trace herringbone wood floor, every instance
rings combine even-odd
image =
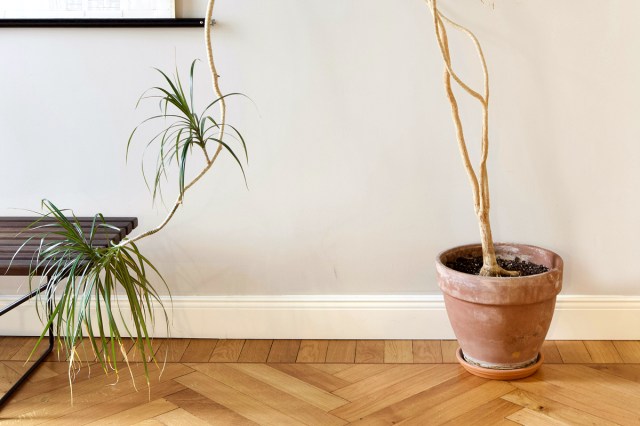
[[[231,425],[285,425],[292,424],[325,425],[360,424],[364,425],[401,424],[425,425],[456,424],[460,425],[545,424],[640,425],[640,341],[558,341],[545,343],[546,363],[536,375],[520,381],[506,382],[490,381],[471,376],[455,363],[454,351],[457,346],[454,341],[393,341],[203,340],[176,339],[168,341],[157,339],[159,358],[166,354],[167,362],[161,375],[153,370],[150,390],[145,387],[143,369],[137,363],[131,371],[140,391],[135,390],[130,374],[121,370],[119,381],[113,374],[105,375],[86,354],[87,365],[77,374],[73,388],[73,405],[70,400],[66,363],[56,362],[54,355],[0,412],[0,424],[40,424],[78,425],[82,424],[201,425],[208,424]],[[33,338],[0,337],[0,391],[5,390],[25,368],[24,362],[33,345]]]

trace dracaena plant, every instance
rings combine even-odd
[[[248,160],[245,142],[239,131],[228,123],[226,98],[235,94],[222,95],[211,45],[211,29],[214,0],[209,0],[206,11],[204,36],[215,99],[199,114],[194,107],[194,87],[193,76],[195,61],[191,64],[188,89],[186,91],[177,72],[173,78],[160,71],[164,85],[155,87],[146,92],[141,99],[157,99],[160,104],[160,113],[142,122],[146,125],[162,122],[162,128],[147,144],[147,148],[154,148],[157,153],[156,167],[152,178],[146,180],[154,198],[161,193],[161,186],[172,167],[177,168],[177,198],[163,222],[154,228],[106,247],[94,247],[93,237],[105,228],[112,227],[97,213],[87,235],[72,211],[60,209],[50,201],[43,201],[42,217],[30,226],[44,234],[32,262],[29,282],[33,289],[37,274],[49,277],[47,292],[38,296],[39,312],[47,312],[44,328],[38,343],[43,339],[50,325],[54,327],[59,349],[69,363],[70,380],[80,358],[78,352],[79,344],[86,338],[105,372],[119,369],[119,360],[129,365],[127,340],[131,339],[143,365],[146,380],[149,385],[149,363],[156,363],[151,331],[157,316],[157,307],[166,321],[167,315],[158,291],[150,278],[157,275],[162,286],[167,287],[158,270],[140,251],[137,242],[162,230],[172,218],[184,201],[186,192],[209,171],[223,151],[229,152],[245,175],[241,159],[232,148],[232,144],[242,149],[244,158]],[[204,156],[205,166],[190,179],[186,169],[196,155]],[[137,127],[132,133],[127,144],[127,153],[136,133]],[[120,304],[126,305],[127,313],[120,312]],[[218,113],[217,119],[210,113],[216,109]]]

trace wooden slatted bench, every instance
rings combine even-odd
[[[28,229],[30,225],[39,217],[0,217],[0,276],[27,276],[31,274],[34,255],[37,251],[44,236],[49,241],[60,239],[60,236],[55,235],[56,227],[50,226],[43,228]],[[93,246],[98,247],[106,247],[113,243],[118,243],[132,231],[138,224],[137,217],[105,217],[105,223],[118,229],[99,226],[93,240]],[[38,367],[52,351],[54,344],[53,326],[49,330],[49,345],[47,349],[29,369],[0,399],[0,407],[4,404],[23,383]],[[47,284],[44,284],[0,310],[0,317],[41,293],[47,291]],[[94,221],[94,217],[78,217],[77,220],[86,236]],[[39,222],[37,226],[55,223],[52,219],[44,218]],[[47,272],[43,270],[36,270],[35,275],[44,276]],[[51,299],[47,311],[52,312]],[[20,252],[16,253],[20,247]]]

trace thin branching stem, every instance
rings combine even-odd
[[[425,0],[432,14],[436,38],[444,63],[444,86],[451,109],[460,153],[472,188],[475,212],[478,218],[481,237],[483,256],[483,266],[479,274],[490,276],[512,276],[517,273],[505,270],[498,265],[491,230],[489,217],[490,203],[487,164],[489,143],[488,132],[489,102],[489,77],[485,57],[478,39],[471,31],[442,14],[438,9],[436,0]],[[465,83],[461,79],[453,69],[446,28],[444,22],[465,34],[472,40],[479,58],[483,74],[483,94],[478,93]],[[479,101],[482,109],[482,121],[481,150],[478,176],[471,163],[464,135],[463,126],[456,97],[451,86],[451,78],[468,94]]]
[[[220,110],[220,120],[218,124],[218,135],[217,140],[222,141],[224,136],[227,110],[225,96],[222,94],[219,83],[219,76],[217,72],[214,60],[211,38],[212,18],[215,0],[209,0],[207,5],[204,32],[205,42],[209,66],[212,79],[213,89],[219,100]],[[117,246],[124,246],[138,241],[156,233],[163,229],[170,221],[183,202],[185,192],[201,179],[211,168],[215,162],[223,148],[222,144],[218,143],[214,155],[210,158],[205,145],[202,146],[206,162],[204,167],[198,175],[185,185],[169,212],[161,224],[132,238],[124,238]]]

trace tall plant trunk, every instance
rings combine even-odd
[[[479,275],[492,276],[499,276],[504,272],[497,263],[494,244],[492,238],[490,222],[488,212],[478,214],[478,222],[480,231],[483,259],[483,265]]]
[[[475,212],[478,218],[482,246],[483,264],[479,275],[488,276],[517,276],[517,272],[505,270],[498,265],[495,252],[492,236],[489,215],[490,206],[487,168],[488,150],[489,145],[488,132],[489,83],[486,62],[479,42],[472,32],[447,18],[437,9],[436,0],[424,0],[429,4],[434,20],[434,25],[437,39],[444,63],[444,84],[447,97],[451,107],[452,117],[456,130],[456,135],[459,149],[468,178],[472,188]],[[461,80],[452,68],[447,32],[444,25],[445,21],[453,27],[469,36],[474,44],[482,66],[484,81],[483,93],[476,92]],[[451,78],[466,92],[479,101],[482,109],[482,123],[481,154],[478,177],[471,163],[466,144],[463,127],[458,108],[458,104],[451,86]]]

